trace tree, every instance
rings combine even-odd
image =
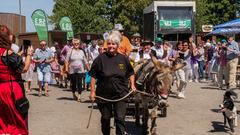
[[[222,1],[214,0],[207,0],[207,4],[208,3],[206,6],[207,10],[206,14],[208,17],[208,23],[215,25],[217,25],[224,22],[232,20],[236,18],[236,13],[239,9],[239,7],[237,5],[235,0],[220,0]]]
[[[213,25],[217,25],[223,23],[237,18],[237,14],[240,8],[240,4],[238,0],[220,0],[222,1],[216,0],[196,0],[197,9],[196,20],[196,24],[197,32],[200,32],[201,30],[201,26],[207,24]]]
[[[196,3],[196,22],[195,20],[196,24],[196,31],[198,32],[202,31],[202,25],[208,24],[208,16],[206,15],[207,11],[206,4],[207,6],[207,0],[197,0]]]
[[[73,29],[75,33],[80,32],[93,32],[93,27],[95,26],[93,25],[98,26],[93,23],[98,21],[95,19],[98,19],[95,14],[95,10],[94,10],[93,6],[89,5],[87,0],[67,0],[69,1],[63,0],[55,0],[56,3],[55,3],[53,11],[53,15],[49,17],[52,22],[54,22],[57,29],[59,28],[58,24],[60,20],[63,16],[68,16],[71,20],[73,24]]]
[[[114,23],[120,23],[124,25],[125,29],[127,29],[130,34],[141,30],[143,22],[143,9],[153,1],[151,0],[137,0],[139,1],[133,0],[66,0],[54,0],[55,2],[53,11],[53,15],[49,17],[52,22],[56,24],[56,29],[59,29],[58,24],[59,20],[64,16],[68,16],[72,20],[74,32],[89,32],[102,33],[113,28]]]

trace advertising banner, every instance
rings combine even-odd
[[[160,28],[165,29],[180,29],[184,28],[187,29],[185,28],[189,29],[187,28],[191,29],[191,20],[189,19],[185,19],[187,20],[160,20],[159,22]]]
[[[59,23],[61,30],[68,32],[67,33],[67,39],[70,40],[68,39],[73,38],[74,35],[72,27],[72,23],[69,17],[62,17]]]
[[[43,40],[47,41],[48,44],[48,27],[46,15],[44,11],[40,9],[38,9],[36,10],[32,13],[31,19],[32,17],[32,21],[35,27],[38,37],[40,41]]]

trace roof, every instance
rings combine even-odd
[[[20,16],[20,15],[20,14],[12,13],[0,12],[0,14],[10,15],[8,14],[12,15],[15,15]],[[24,15],[21,15],[22,16],[25,17]]]
[[[144,9],[144,13],[148,13],[152,12],[157,11],[157,7],[162,6],[178,7],[193,7],[193,12],[196,12],[196,2],[194,1],[154,1],[154,2]]]
[[[28,32],[24,33],[20,33],[19,36],[32,35],[37,34],[37,32]],[[51,33],[56,32],[63,33],[67,33],[65,31],[57,30],[50,30],[47,32]]]

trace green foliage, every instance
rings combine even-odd
[[[49,17],[51,21],[55,23],[57,29],[59,29],[58,23],[62,16],[68,16],[72,20],[74,32],[90,32],[101,33],[112,29],[115,23],[121,23],[130,34],[142,30],[143,18],[143,9],[153,1],[151,0],[96,0],[55,0],[55,3],[53,11],[53,15]]]
[[[208,16],[206,15],[207,11],[206,9],[207,1],[208,0],[197,0],[196,3],[196,22],[195,20],[196,24],[196,31],[199,31],[197,32],[201,31],[202,27],[202,25],[208,24]]]
[[[196,17],[197,31],[201,31],[201,26],[205,24],[217,25],[231,20],[236,19],[236,14],[239,9],[240,9],[239,4],[237,1],[238,0],[196,0],[197,6],[197,13]]]
[[[141,32],[143,28],[143,9],[149,5],[154,1],[152,0],[54,0],[55,2],[53,11],[53,15],[49,17],[51,22],[55,23],[56,29],[59,29],[58,23],[62,16],[68,16],[72,20],[74,32],[76,33],[81,32],[87,32],[102,33],[113,28],[114,24],[119,23],[123,24],[129,35],[137,32]],[[197,9],[196,14],[196,26],[197,32],[201,31],[201,26],[207,24],[216,25],[236,18],[236,13],[240,8],[240,2],[237,0],[195,0]],[[193,0],[186,0],[191,1]]]

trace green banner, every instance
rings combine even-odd
[[[33,12],[31,17],[36,30],[38,35],[39,40],[42,41],[40,40],[45,40],[48,44],[48,27],[46,15],[44,11],[40,9],[38,9]]]
[[[70,40],[68,39],[73,38],[74,34],[73,32],[72,25],[71,21],[69,17],[62,17],[59,23],[59,24],[61,28],[61,30],[68,32],[67,33],[67,39]]]
[[[167,29],[176,29],[187,28],[191,28],[191,20],[189,19],[185,19],[187,20],[160,20],[159,23],[160,24],[160,28]]]

